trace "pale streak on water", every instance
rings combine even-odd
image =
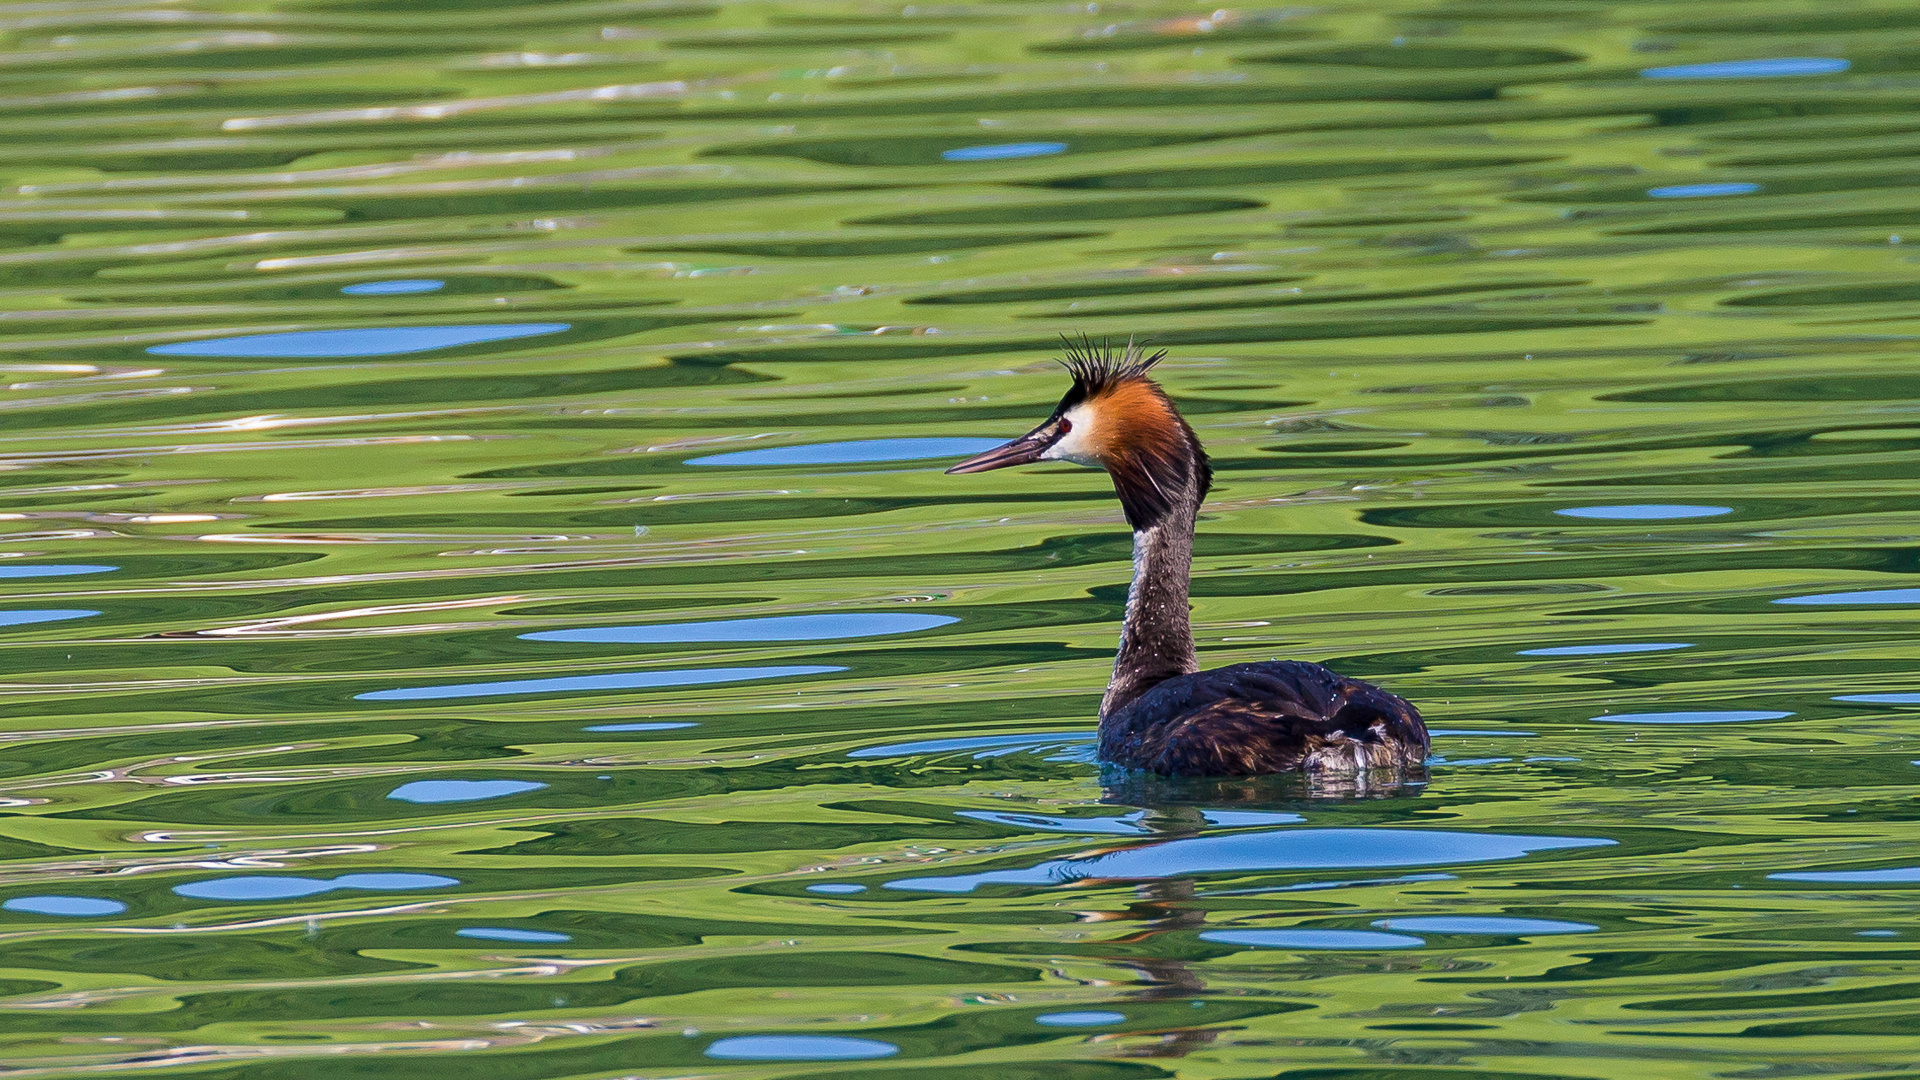
[[[1125,1080],[1906,1076],[1920,1055],[1915,611],[1920,610],[1920,375],[1914,374],[1920,13],[1859,0],[1520,5],[1484,0],[1374,0],[1321,10],[1184,4],[542,3],[188,0],[161,9],[61,2],[0,8],[0,657],[0,1059],[8,1076],[543,1080],[624,1077]],[[1206,664],[1285,656],[1324,661],[1418,700],[1438,731],[1431,783],[1391,792],[1277,781],[1182,785],[1098,773],[1086,744],[1131,563],[1104,477],[1059,467],[954,478],[914,452],[1024,432],[1060,393],[1057,335],[1163,344],[1165,380],[1212,449],[1219,474],[1199,541],[1194,618]],[[310,877],[301,898],[202,900],[208,881]],[[383,701],[507,684],[541,693]]]

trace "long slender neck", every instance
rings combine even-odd
[[[1102,718],[1116,712],[1165,679],[1198,670],[1189,615],[1189,586],[1195,525],[1201,491],[1192,491],[1155,523],[1134,533],[1134,576],[1128,597],[1125,619],[1113,673],[1100,709]]]

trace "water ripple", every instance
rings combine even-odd
[[[354,695],[355,700],[376,701],[440,700],[465,698],[706,685],[844,671],[846,667],[815,665],[778,666],[648,671],[435,685],[366,692]]]

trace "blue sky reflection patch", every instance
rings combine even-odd
[[[208,879],[175,886],[172,891],[181,896],[197,899],[234,901],[287,899],[305,897],[338,890],[398,891],[456,886],[459,879],[437,875],[413,873],[354,873],[328,879],[322,879],[285,875],[255,875]]]
[[[634,644],[834,640],[916,632],[958,622],[956,617],[923,613],[883,612],[879,613],[840,613],[788,616],[689,623],[652,624],[543,631],[519,635],[523,640]]]
[[[244,358],[351,358],[408,354],[490,342],[553,334],[572,328],[567,323],[534,323],[437,326],[380,327],[260,334],[182,342],[150,347],[145,351],[155,355]]]
[[[797,665],[634,672],[402,688],[357,694],[354,700],[385,701],[438,700],[459,698],[702,685],[845,671],[843,666]]]
[[[61,621],[95,616],[102,613],[96,610],[76,609],[30,609],[26,610],[0,611],[0,627],[26,625],[46,622]]]
[[[1084,818],[1010,812],[973,810],[961,810],[954,813],[958,817],[1025,830],[1100,835],[1128,835],[1143,836],[1152,835],[1152,831],[1139,823],[1144,814],[1140,812],[1116,817],[1090,817]]]
[[[1073,731],[1069,732],[1012,734],[933,739],[862,748],[850,752],[848,756],[854,758],[872,758],[973,751],[976,758],[996,757],[1022,751],[1034,752],[1066,749],[1091,751],[1096,731]]]
[[[1920,866],[1876,870],[1848,871],[1779,872],[1766,875],[1769,880],[1846,884],[1899,884],[1920,883]]]
[[[1114,817],[1072,817],[1001,811],[961,810],[954,813],[959,817],[1033,831],[1115,835],[1152,835],[1152,831],[1141,823],[1145,815],[1140,811]],[[1203,810],[1202,817],[1212,827],[1227,828],[1301,823],[1306,819],[1290,812]]]
[[[127,910],[127,905],[119,901],[101,898],[60,895],[17,896],[0,903],[0,907],[8,911],[65,917],[96,917],[121,913]]]
[[[1850,69],[1850,61],[1838,58],[1793,57],[1724,61],[1648,68],[1641,72],[1643,77],[1662,79],[1701,79],[1795,77],[1840,73]]]
[[[1784,719],[1793,716],[1793,712],[1755,710],[1697,710],[1689,711],[1608,714],[1588,718],[1593,722],[1658,724],[1710,724]]]
[[[468,939],[491,940],[524,943],[562,943],[571,941],[571,936],[565,933],[511,928],[483,927],[468,927],[455,931],[455,936]]]
[[[47,564],[7,565],[0,562],[0,579],[72,576],[110,572],[120,569],[116,566],[97,564]]]
[[[343,294],[360,296],[365,295],[398,295],[421,294],[439,291],[445,287],[445,281],[434,279],[401,279],[358,283],[345,286],[340,290]]]
[[[1056,155],[1068,150],[1068,143],[1037,141],[1005,144],[982,145],[951,149],[941,152],[942,160],[963,162],[1007,160]]]
[[[1775,599],[1772,603],[1786,605],[1798,605],[1819,606],[1920,604],[1920,589],[1909,588],[1831,593],[1799,596]]]
[[[1313,950],[1368,950],[1418,947],[1425,944],[1423,939],[1412,936],[1372,931],[1309,929],[1289,929],[1285,930],[1222,930],[1204,931],[1198,936],[1205,941],[1249,947]]]
[[[1585,519],[1642,521],[1683,519],[1718,516],[1733,512],[1731,507],[1677,504],[1634,504],[1629,505],[1579,507],[1554,510],[1555,515]]]
[[[389,799],[422,804],[432,804],[473,801],[496,798],[543,789],[549,786],[542,782],[507,780],[423,780],[404,784],[387,794]]]
[[[1651,198],[1670,199],[1680,199],[1717,197],[1750,194],[1760,190],[1761,185],[1749,182],[1720,182],[1662,186],[1649,189],[1648,194]]]
[[[725,1060],[768,1061],[825,1061],[858,1060],[888,1057],[898,1053],[900,1048],[892,1044],[876,1040],[839,1036],[761,1035],[718,1039],[705,1050],[706,1057]]]
[[[1376,920],[1371,925],[1385,929],[1432,933],[1518,936],[1591,932],[1599,929],[1598,925],[1569,921],[1527,918],[1480,916],[1415,916]]]
[[[1920,704],[1920,693],[1910,692],[1880,693],[1834,696],[1831,700],[1839,702],[1875,704]]]
[[[1574,656],[1631,654],[1682,649],[1692,647],[1690,643],[1622,643],[1618,644],[1606,644],[1563,646],[1521,650],[1516,655],[1529,656]]]
[[[1518,858],[1536,851],[1611,846],[1615,841],[1595,838],[1379,828],[1305,828],[1218,834],[1121,849],[1086,857],[1049,860],[1025,869],[994,870],[960,875],[905,878],[885,883],[887,889],[965,894],[982,885],[1058,886],[1092,878],[1144,880],[1200,874],[1261,870],[1398,867],[1483,862]]]
[[[1126,1020],[1125,1014],[1115,1012],[1090,1010],[1041,1014],[1034,1018],[1035,1023],[1045,1026],[1058,1027],[1072,1027],[1103,1026],[1121,1023]]]
[[[1004,439],[953,438],[904,438],[859,440],[780,447],[731,452],[689,459],[683,464],[705,466],[758,466],[856,464],[970,456],[1001,445]]]

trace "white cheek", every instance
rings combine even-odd
[[[1094,436],[1095,419],[1091,411],[1083,406],[1078,406],[1064,414],[1063,418],[1070,426],[1069,433],[1046,450],[1041,456],[1043,460],[1064,460],[1084,465],[1099,465]]]

